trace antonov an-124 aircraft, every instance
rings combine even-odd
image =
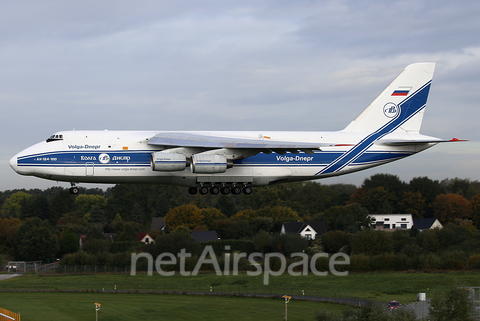
[[[10,160],[10,165],[17,173],[51,180],[71,182],[70,193],[78,193],[77,183],[137,183],[170,184],[188,187],[191,194],[219,194],[238,193],[251,194],[253,186],[261,186],[284,182],[312,180],[345,174],[370,168],[412,155],[442,142],[458,141],[458,139],[444,140],[419,133],[436,63],[418,63],[407,66],[397,78],[344,129],[336,132],[316,131],[309,132],[275,131],[79,131],[58,131],[47,139],[20,152]]]

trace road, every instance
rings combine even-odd
[[[15,277],[22,275],[20,274],[0,274],[0,281],[3,280]]]

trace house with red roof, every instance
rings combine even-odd
[[[155,243],[153,238],[147,233],[137,233],[137,237],[138,241],[142,242],[143,243],[148,244]]]

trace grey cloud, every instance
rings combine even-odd
[[[396,56],[401,54],[432,53],[443,51],[460,50],[467,47],[476,46],[480,43],[480,38],[475,35],[480,28],[480,22],[478,18],[480,11],[480,5],[475,1],[452,2],[448,1],[413,1],[327,1],[325,5],[320,5],[309,17],[304,20],[304,26],[298,31],[299,35],[318,48],[323,48],[329,52],[342,49],[351,51],[351,55],[363,56]]]

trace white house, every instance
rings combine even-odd
[[[413,219],[411,214],[372,214],[368,215],[372,218],[374,228],[378,230],[385,230],[406,229],[411,229],[413,226]]]

